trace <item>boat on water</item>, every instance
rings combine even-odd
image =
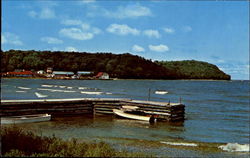
[[[156,120],[156,119],[155,115],[149,115],[145,113],[144,112],[139,110],[139,107],[135,106],[122,106],[122,108],[120,109],[113,109],[113,113],[121,117],[137,120],[145,121],[150,122],[155,122]]]
[[[29,123],[38,122],[47,121],[51,120],[51,115],[49,114],[35,114],[31,115],[27,115],[15,116],[5,117],[1,117],[1,124],[12,124],[25,123]]]
[[[163,95],[168,93],[168,91],[162,90],[157,90],[156,89],[155,94],[158,94]]]
[[[47,96],[49,95],[44,95],[40,93],[36,92],[35,91],[35,95],[39,98],[49,97]]]
[[[150,116],[145,116],[137,115],[129,113],[124,112],[123,110],[117,109],[113,109],[113,111],[116,115],[126,118],[132,119],[145,121],[149,121],[150,120]]]

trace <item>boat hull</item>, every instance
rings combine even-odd
[[[26,115],[18,116],[6,117],[2,117],[1,120],[1,124],[12,124],[27,123],[40,122],[47,121],[51,120],[51,115],[47,114],[39,114],[35,115]]]
[[[124,111],[117,109],[113,109],[113,111],[116,115],[126,118],[138,120],[147,121],[149,122],[150,120],[150,116],[141,116],[132,114],[126,113]]]

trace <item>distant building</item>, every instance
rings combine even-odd
[[[33,76],[33,72],[31,71],[15,71],[13,72],[7,72],[6,75],[8,76],[23,77],[32,77]]]
[[[25,71],[25,69],[15,69],[14,72],[21,72]]]
[[[99,72],[95,77],[99,79],[109,79],[109,74],[105,72]]]
[[[45,71],[44,70],[40,70],[35,73],[39,74],[45,74]]]
[[[93,75],[93,72],[89,71],[77,71],[77,76],[80,77],[85,76],[89,76]]]
[[[53,68],[49,67],[48,67],[46,71],[47,74],[52,74],[53,72]]]
[[[73,72],[61,71],[53,71],[52,75],[53,75],[54,78],[64,79],[65,78],[69,78],[75,74]]]
[[[91,71],[77,71],[77,74],[80,75],[89,75],[94,73]]]

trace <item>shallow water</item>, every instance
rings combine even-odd
[[[212,152],[215,149],[217,155],[220,150],[224,155],[226,153],[217,147],[229,143],[249,144],[249,114],[250,110],[249,103],[249,81],[204,81],[170,80],[117,80],[113,81],[91,80],[57,80],[35,79],[2,79],[1,90],[1,99],[38,99],[36,92],[44,96],[42,99],[53,98],[82,98],[86,97],[90,98],[94,97],[103,98],[125,98],[147,100],[150,87],[150,100],[154,101],[173,102],[179,102],[179,98],[182,97],[182,102],[186,105],[185,112],[186,119],[184,122],[174,123],[159,122],[155,124],[151,124],[139,121],[120,119],[113,116],[87,116],[77,117],[55,118],[49,122],[44,122],[18,125],[36,131],[45,135],[54,135],[67,139],[74,137],[86,140],[103,140],[112,144],[120,143],[124,143],[131,146],[131,150],[135,148],[133,144],[137,144],[139,140],[150,146],[153,144],[160,147],[152,147],[151,151],[160,152],[161,148],[173,147],[180,148],[172,143],[192,143],[199,144],[198,147],[190,146],[184,150],[182,145],[183,154],[187,150],[194,150],[195,152],[189,156],[196,156],[200,154],[195,150],[207,144],[212,144],[210,148]],[[163,95],[161,94],[154,94],[156,90],[163,90],[169,92]],[[159,142],[171,142],[167,144]],[[81,93],[81,91],[88,92],[90,93]]]

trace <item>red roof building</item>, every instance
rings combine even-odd
[[[101,79],[109,79],[109,74],[104,72],[100,72],[94,77]]]
[[[19,76],[26,77],[34,75],[33,74],[33,72],[31,71],[23,71],[19,72],[7,72],[6,74],[9,76]]]

